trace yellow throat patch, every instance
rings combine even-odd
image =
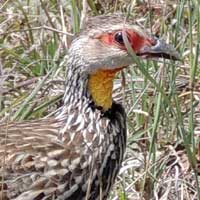
[[[104,111],[108,110],[112,105],[112,98],[113,80],[114,78],[116,73],[122,69],[123,68],[117,68],[119,69],[111,70],[100,70],[95,73],[90,75],[89,78],[88,83],[88,87],[92,97],[95,104],[95,105],[100,106],[102,107]]]

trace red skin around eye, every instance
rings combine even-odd
[[[145,45],[148,46],[152,46],[152,44],[148,38],[141,37],[141,36],[136,33],[132,31],[127,31],[127,33],[128,33],[131,46],[136,54],[137,53],[141,50],[140,49]]]
[[[144,46],[152,46],[156,44],[156,41],[154,39],[150,38],[145,38],[141,36],[137,33],[132,30],[126,30],[127,36],[129,40],[130,44],[133,49],[135,53],[139,52],[140,49]],[[115,34],[119,31],[111,33],[106,33],[99,35],[94,38],[97,38],[101,40],[101,41],[109,45],[116,46],[116,45],[121,49],[126,50],[126,46],[122,44],[120,44],[116,41],[115,40]]]

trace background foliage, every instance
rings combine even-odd
[[[159,37],[163,37],[179,51],[182,58],[181,62],[166,61],[162,60],[158,62],[150,61],[141,61],[139,66],[134,65],[127,69],[116,78],[113,97],[125,105],[128,117],[128,146],[126,156],[116,184],[112,191],[110,199],[173,199],[199,199],[200,195],[199,181],[200,147],[200,58],[199,54],[200,36],[200,2],[196,0],[115,0],[90,0],[86,1],[72,0],[5,0],[0,2],[0,122],[6,122],[14,120],[30,120],[53,115],[62,103],[62,97],[64,89],[65,71],[67,66],[62,61],[67,52],[73,38],[83,24],[86,15],[110,14],[116,12],[122,12],[134,19],[136,23],[146,28],[151,32]]]

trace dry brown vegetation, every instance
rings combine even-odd
[[[66,67],[62,60],[67,51],[72,39],[84,20],[84,15],[93,15],[117,12],[123,12],[134,18],[135,22],[149,29],[152,33],[164,38],[175,46],[182,58],[182,62],[166,62],[162,60],[158,63],[147,61],[141,63],[144,72],[140,70],[135,66],[131,67],[118,76],[115,83],[114,97],[125,105],[128,116],[129,135],[127,153],[116,184],[111,193],[110,199],[117,200],[151,199],[170,200],[183,199],[187,200],[200,199],[199,174],[200,152],[200,65],[199,47],[200,43],[200,4],[198,0],[188,1],[180,0],[172,1],[152,0],[140,1],[128,0],[88,1],[89,5],[85,11],[85,1],[47,0],[20,0],[12,1],[0,1],[0,123],[15,120],[29,120],[43,117],[54,113],[62,103],[62,97],[64,86],[64,72]],[[156,80],[156,84],[152,82],[149,76]]]

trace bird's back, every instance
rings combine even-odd
[[[125,114],[123,108],[117,104],[113,104],[112,109],[103,115],[99,110],[95,110],[89,109],[88,112],[80,113],[78,111],[73,114],[56,119],[52,118],[29,122],[5,124],[0,125],[0,160],[1,196],[5,199],[15,199],[19,200],[24,199],[28,200],[39,199],[93,199],[106,198],[110,189],[119,170],[123,157],[126,139]]]

